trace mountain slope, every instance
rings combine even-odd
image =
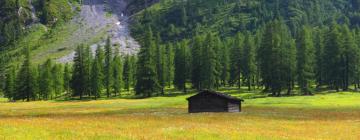
[[[162,38],[165,42],[190,38],[196,33],[200,34],[208,32],[218,33],[221,37],[232,36],[240,31],[243,32],[247,30],[254,31],[260,28],[266,23],[276,18],[280,18],[286,22],[294,36],[302,25],[321,26],[328,25],[333,21],[340,23],[348,24],[352,27],[358,27],[360,24],[360,17],[359,0],[276,0],[227,0],[223,1],[215,0],[202,0],[180,1],[164,0],[142,12],[135,19],[132,31],[135,37],[140,40],[146,23],[150,23],[153,29],[161,34]]]

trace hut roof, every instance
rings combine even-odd
[[[203,94],[210,94],[218,96],[218,97],[233,101],[239,102],[243,102],[245,100],[237,98],[229,95],[227,94],[222,93],[208,90],[204,90],[202,91],[201,91],[197,94],[193,96],[187,98],[188,101],[190,99],[196,97]]]

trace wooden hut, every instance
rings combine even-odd
[[[241,112],[241,103],[244,101],[241,99],[239,99],[226,94],[216,92],[212,91],[204,90],[195,95],[188,98],[187,97],[188,103],[188,111],[189,113],[210,112]]]

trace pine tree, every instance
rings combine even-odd
[[[234,44],[231,49],[230,58],[230,65],[231,63],[230,72],[230,81],[231,85],[236,84],[237,82],[239,89],[241,86],[241,82],[242,64],[242,60],[243,52],[242,54],[243,48],[243,38],[244,38],[242,34],[240,33],[238,33],[234,39]]]
[[[64,89],[66,93],[67,96],[70,92],[70,86],[71,76],[71,72],[70,67],[68,63],[65,64],[64,73],[64,77],[63,75],[64,81],[63,79],[64,83]]]
[[[40,77],[39,82],[42,83],[38,86],[40,86],[40,97],[45,100],[48,100],[50,97],[52,100],[52,97],[54,89],[53,87],[54,83],[51,70],[53,66],[51,59],[48,59],[41,67],[40,73]]]
[[[106,42],[105,49],[105,53],[104,76],[104,86],[106,90],[106,94],[108,98],[110,97],[112,84],[113,83],[112,78],[113,80],[112,71],[112,55],[113,55],[112,51],[112,47],[110,38],[108,38]]]
[[[84,57],[84,47],[83,45],[79,45],[76,49],[75,58],[74,56],[73,72],[71,82],[71,86],[73,93],[72,97],[73,96],[80,96],[80,101],[82,98],[86,91],[86,83],[87,81],[85,63],[86,61]]]
[[[312,37],[310,31],[307,27],[303,27],[302,31],[301,31],[297,40],[297,71],[298,83],[301,90],[304,95],[311,95],[312,93],[310,89],[311,87],[311,82],[313,78],[314,74],[314,55],[315,51],[314,49]]]
[[[314,71],[315,75],[316,87],[318,88],[324,84],[324,64],[325,60],[323,60],[323,56],[324,42],[324,36],[323,29],[317,29],[314,34],[315,38],[314,37],[315,58],[316,58],[315,61]]]
[[[221,40],[218,35],[214,39],[214,44],[215,60],[216,60],[215,63],[215,68],[216,72],[215,77],[216,81],[215,79],[215,88],[218,89],[221,85],[221,76],[223,68],[221,61],[223,50],[221,50],[223,45]]]
[[[93,66],[91,66],[93,59],[93,55],[90,47],[88,46],[87,45],[84,49],[83,56],[84,61],[83,65],[84,71],[84,81],[85,79],[84,86],[84,94],[88,95],[89,97],[91,93],[91,81],[90,83],[91,77],[91,67]]]
[[[132,88],[133,82],[133,76],[134,70],[132,66],[133,66],[131,61],[131,56],[127,55],[126,55],[124,59],[125,63],[124,61],[123,71],[123,75],[124,87],[127,91],[130,91],[131,86]]]
[[[115,51],[115,54],[113,60],[113,87],[115,95],[115,97],[118,93],[120,95],[123,84],[123,68],[122,59],[120,55],[118,54],[121,54],[117,51],[119,50]]]
[[[340,90],[342,82],[342,68],[343,70],[342,61],[342,53],[343,49],[340,35],[341,36],[338,25],[334,22],[333,24],[329,30],[326,34],[325,43],[324,45],[323,60],[327,60],[324,64],[325,75],[324,76],[324,80],[332,89],[336,89],[338,91]]]
[[[351,32],[347,25],[343,25],[342,29],[343,35],[342,34],[343,39],[344,51],[343,57],[344,61],[343,84],[343,90],[348,90],[348,88],[352,83],[356,83],[357,79],[359,79],[359,61],[360,57],[359,52],[359,48],[357,47],[355,37],[354,39],[355,33]]]
[[[249,92],[254,82],[256,72],[255,57],[255,46],[253,37],[249,34],[251,33],[247,33],[247,34],[244,41],[243,54],[242,60],[243,64],[243,73],[242,71],[245,80],[248,87]]]
[[[22,100],[26,99],[26,101],[30,101],[30,100],[35,98],[34,88],[33,86],[34,82],[36,82],[32,74],[31,63],[30,52],[30,48],[28,47],[26,47],[25,52],[25,59],[19,71],[16,82],[17,84],[16,89],[16,93],[14,97],[14,100]]]
[[[14,100],[14,96],[16,93],[16,88],[15,90],[16,85],[15,85],[16,72],[14,67],[12,67],[7,71],[6,78],[4,92],[4,97],[8,98],[11,102],[12,101]]]
[[[55,92],[55,97],[59,97],[63,92],[64,89],[63,88],[64,86],[63,69],[62,65],[58,64],[54,65],[51,71],[52,71],[53,84],[54,94]]]
[[[164,94],[165,82],[165,50],[164,46],[160,45],[161,40],[160,35],[161,34],[157,34],[156,45],[156,59],[155,57],[156,63],[156,68],[158,79],[159,84],[161,88],[161,94]]]
[[[187,52],[188,52],[187,48],[187,43],[184,41],[182,41],[182,42],[176,45],[175,56],[174,60],[175,64],[174,81],[174,85],[177,89],[181,90],[185,93],[187,92],[186,83],[188,76],[188,59]]]
[[[94,96],[95,100],[100,97],[102,88],[103,86],[102,80],[103,78],[102,67],[101,69],[102,65],[100,64],[102,64],[99,60],[98,56],[100,55],[96,55],[95,59],[92,63],[91,76],[91,95]],[[97,54],[98,54],[99,51],[97,51]]]
[[[216,83],[216,75],[218,75],[218,73],[216,70],[217,61],[216,60],[216,55],[214,49],[215,49],[214,44],[214,37],[211,33],[207,33],[209,34],[207,35],[203,45],[204,45],[203,54],[201,58],[201,59],[203,62],[202,69],[202,73],[204,76],[205,77],[203,81],[202,82],[202,88],[205,89],[213,89]]]
[[[226,45],[224,45],[220,48],[221,52],[220,60],[222,68],[221,72],[220,76],[221,74],[221,84],[222,86],[226,86],[226,83],[227,85],[230,78],[230,62],[229,47],[227,43],[224,44]]]
[[[271,91],[274,96],[280,96],[283,89],[287,87],[288,89],[288,93],[289,95],[292,88],[291,81],[293,81],[294,61],[294,56],[296,55],[293,51],[295,46],[293,39],[289,38],[290,36],[287,27],[281,22],[283,21],[275,21],[269,22],[266,26],[262,39],[261,47],[258,50],[258,55],[261,75],[265,86],[265,91]]]
[[[135,88],[136,94],[145,97],[149,97],[154,93],[158,92],[160,86],[157,79],[156,68],[155,59],[154,61],[155,55],[155,45],[151,28],[149,26],[146,31],[145,39],[143,44],[138,55],[138,59],[136,71],[136,83]]]
[[[165,65],[165,69],[164,71],[165,77],[164,75],[165,79],[166,85],[170,88],[173,82],[174,78],[174,68],[175,70],[174,65],[175,65],[174,63],[174,59],[175,55],[174,54],[174,50],[172,44],[168,43],[170,44],[166,45],[166,49],[165,62],[164,61]]]
[[[191,53],[191,59],[192,57],[191,66],[191,81],[194,89],[201,90],[202,88],[202,78],[203,80],[202,64],[203,62],[201,58],[202,58],[203,51],[202,38],[201,36],[197,36],[192,40]]]

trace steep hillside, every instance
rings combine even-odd
[[[231,36],[240,31],[243,32],[247,30],[254,31],[260,28],[266,23],[276,18],[280,18],[286,22],[294,36],[302,25],[321,26],[328,25],[333,21],[350,25],[352,27],[358,27],[360,24],[360,0],[294,0],[244,0],[240,1],[236,0],[227,0],[223,1],[215,0],[197,0],[185,1],[163,0],[161,2],[144,11],[136,17],[132,30],[134,35],[137,39],[141,39],[144,28],[146,23],[150,23],[154,31],[160,32],[162,38],[165,42],[187,38],[191,38],[196,33],[200,34],[208,32],[218,33],[222,37]]]
[[[142,9],[145,4],[138,3],[148,3],[143,0],[129,1],[132,3],[128,5],[128,0],[85,0],[81,3],[77,0],[62,0],[56,1],[34,0],[21,0],[18,3],[15,0],[2,2],[0,9],[1,13],[0,18],[5,22],[0,22],[0,50],[0,62],[15,64],[22,59],[22,51],[24,47],[30,47],[32,51],[31,53],[34,63],[40,63],[49,58],[57,60],[60,62],[70,62],[74,54],[73,50],[77,45],[82,44],[92,46],[94,51],[98,44],[103,45],[106,38],[110,37],[114,46],[119,47],[121,52],[128,54],[133,54],[137,52],[139,46],[135,40],[130,36],[130,32],[128,28],[128,23],[130,14],[134,14]],[[149,1],[149,6],[153,3],[156,1]],[[14,11],[20,11],[15,14]]]

